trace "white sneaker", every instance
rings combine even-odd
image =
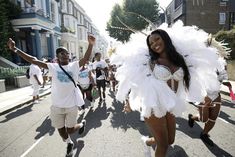
[[[143,136],[142,135],[141,140],[143,143],[144,147],[144,151],[145,157],[151,157],[151,146],[148,146],[146,143],[146,142],[149,138],[145,136]]]
[[[38,104],[39,102],[40,101],[37,100],[33,101],[33,104]]]
[[[140,115],[140,121],[143,122],[145,121],[143,116]]]
[[[83,110],[80,110],[80,115],[84,114],[85,113],[85,109],[81,109]]]
[[[94,107],[94,103],[96,102],[92,101],[90,104],[92,105],[89,107],[93,108]]]

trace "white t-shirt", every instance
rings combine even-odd
[[[102,68],[103,69],[108,67],[107,63],[103,60],[99,60],[101,61],[95,61],[93,64],[93,69],[95,70],[96,78],[97,80],[101,80],[105,79],[105,74],[103,70],[101,70],[97,72],[97,68]]]
[[[52,86],[51,90],[52,104],[54,106],[62,108],[69,108],[78,105],[76,102],[74,91],[75,87],[73,83],[65,73],[63,72],[58,63],[47,63],[48,68],[50,73],[52,77]],[[77,61],[67,64],[69,65],[62,66],[65,70],[75,81],[78,80],[79,65]],[[81,99],[83,99],[82,96]]]
[[[86,68],[82,70],[81,68],[78,74],[78,81],[80,85],[85,85],[90,84],[90,80],[89,75],[90,70],[89,69],[85,67]]]
[[[34,85],[34,84],[38,84],[37,80],[35,79],[34,75],[36,75],[38,79],[42,84],[43,80],[41,69],[37,66],[38,65],[32,64],[31,63],[29,72],[30,78],[30,83]]]

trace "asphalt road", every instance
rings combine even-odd
[[[78,123],[84,117],[87,121],[86,133],[79,137],[77,133],[73,134],[72,139],[75,143],[74,152],[73,156],[78,157],[144,157],[143,146],[140,139],[142,135],[150,135],[144,123],[139,121],[139,112],[133,112],[126,114],[122,113],[122,104],[116,101],[113,93],[107,90],[107,95],[106,102],[99,104],[96,101],[94,109],[89,110],[89,104],[87,104],[86,114],[79,116]],[[4,115],[0,116],[0,157],[65,157],[66,143],[64,143],[55,129],[51,127],[51,122],[49,116],[49,111],[51,102],[49,94],[48,96],[43,97],[40,104],[29,104],[15,110]],[[194,106],[190,105],[187,106],[187,110],[181,118],[177,118],[177,127],[175,143],[170,147],[167,156],[170,157],[211,157],[215,156],[222,157],[230,157],[235,156],[235,111],[234,113],[235,104],[231,104],[228,96],[222,95],[223,101],[221,112],[214,128],[210,133],[211,138],[215,143],[214,147],[207,146],[200,140],[199,136],[202,129],[202,123],[196,123],[193,129],[189,128],[187,124],[187,116],[189,112],[196,114],[197,110]],[[154,156],[154,150],[152,150],[152,156]]]

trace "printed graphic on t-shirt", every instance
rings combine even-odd
[[[83,71],[79,73],[79,77],[82,78],[87,78],[88,76],[88,72],[87,71]]]
[[[102,68],[102,64],[98,64],[97,63],[96,68]]]
[[[61,82],[70,82],[71,81],[67,75],[62,71],[57,71],[57,79]],[[67,72],[72,78],[73,76],[72,72],[68,72],[67,70]]]

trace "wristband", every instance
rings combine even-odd
[[[16,54],[19,49],[17,48],[16,48],[17,49],[13,50]]]

